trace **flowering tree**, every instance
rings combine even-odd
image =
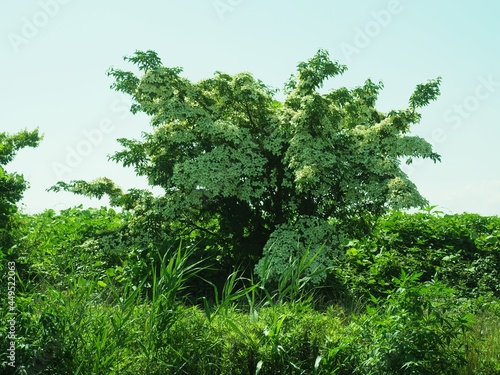
[[[391,208],[417,207],[427,203],[400,167],[401,162],[411,163],[413,158],[440,159],[429,143],[420,137],[409,135],[411,125],[419,122],[421,116],[417,111],[439,95],[440,78],[417,86],[406,109],[381,112],[374,107],[382,84],[367,80],[363,86],[350,89],[342,87],[326,93],[319,91],[325,81],[344,72],[346,67],[330,59],[327,52],[320,50],[310,60],[298,64],[297,73],[285,84],[285,101],[275,100],[276,91],[248,73],[230,75],[218,72],[211,78],[195,83],[181,76],[182,68],[165,67],[154,51],[138,52],[124,60],[135,64],[140,74],[113,68],[108,73],[114,78],[113,89],[130,95],[133,100],[132,113],[142,112],[150,116],[152,130],[140,140],[118,139],[123,149],[112,156],[113,160],[134,168],[138,175],[147,177],[151,185],[163,187],[165,194],[156,199],[155,208],[171,231],[184,236],[209,239],[232,264],[254,265],[265,255],[271,255],[265,270],[277,274],[288,260],[300,255],[308,246],[324,248],[312,266],[327,265],[342,234],[367,230],[371,221]],[[124,194],[109,181],[101,180],[94,183],[79,181],[68,184],[60,183],[59,187],[94,196],[108,192],[116,202],[130,202],[130,195]],[[257,272],[263,273],[263,261],[257,265]]]

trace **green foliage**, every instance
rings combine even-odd
[[[467,373],[474,374],[500,374],[500,335],[497,331],[500,326],[500,301],[497,299],[493,299],[486,297],[481,297],[472,303],[475,314],[476,323],[468,333],[464,344],[467,350]]]
[[[58,192],[62,190],[70,190],[76,194],[81,194],[93,198],[101,199],[105,195],[109,196],[110,205],[115,207],[118,206],[125,208],[127,210],[131,210],[143,201],[151,197],[151,193],[144,190],[136,189],[130,189],[126,194],[108,178],[99,178],[89,183],[82,180],[73,181],[69,184],[60,181],[55,185],[46,190],[49,191]]]
[[[287,224],[280,225],[271,235],[269,240],[263,250],[263,257],[255,268],[255,272],[258,276],[267,281],[277,281],[288,271],[298,269],[293,265],[298,261],[302,262],[299,267],[301,272],[308,274],[311,283],[317,285],[324,281],[327,275],[327,271],[341,242],[336,232],[338,228],[332,223],[327,223],[315,217],[302,216],[293,225]],[[304,245],[309,246],[304,252]]]
[[[78,279],[65,291],[47,289],[31,295],[24,295],[20,302],[23,313],[19,320],[18,357],[23,369],[29,373],[58,375],[67,373],[148,374],[397,374],[494,374],[496,362],[486,355],[493,350],[482,343],[496,343],[498,332],[497,320],[481,320],[479,326],[456,304],[450,291],[437,283],[421,286],[403,276],[393,294],[386,300],[380,300],[363,314],[347,318],[341,309],[330,308],[323,312],[313,310],[310,304],[285,303],[258,307],[253,312],[231,309],[214,313],[209,320],[200,308],[183,306],[178,298],[170,309],[158,310],[160,300],[147,301],[140,298],[140,287],[128,289],[111,297],[104,298],[114,287],[111,279],[105,287],[88,280]],[[166,323],[162,331],[158,328]],[[474,361],[465,363],[466,358]]]
[[[402,268],[409,273],[422,273],[422,281],[429,281],[436,277],[447,285],[454,288],[461,297],[477,297],[490,294],[500,297],[499,281],[500,277],[500,217],[483,217],[477,214],[443,215],[439,213],[423,212],[412,214],[395,211],[379,219],[372,235],[349,242],[345,248],[345,256],[336,268],[336,273],[348,284],[350,289],[358,294],[382,296],[391,288],[393,277],[397,276]]]
[[[453,290],[447,288],[438,282],[431,282],[421,285],[415,283],[421,275],[408,275],[403,272],[400,279],[394,278],[395,288],[386,300],[375,300],[379,308],[367,308],[367,316],[362,316],[359,322],[360,326],[361,341],[367,350],[361,354],[358,374],[457,374],[459,369],[464,366],[466,355],[464,347],[456,344],[471,324],[471,316],[455,311],[458,307],[454,300]]]
[[[61,290],[49,287],[18,291],[17,306],[20,313],[16,315],[16,360],[18,373],[55,374],[118,373],[130,363],[129,350],[139,350],[139,328],[136,323],[138,319],[138,290],[125,289],[119,298],[109,300],[109,305],[102,303],[105,291],[96,282],[91,280],[68,278],[66,290]],[[6,369],[6,363],[1,364]]]
[[[0,164],[5,165],[12,161],[18,151],[26,147],[37,147],[42,138],[37,129],[30,131],[24,130],[12,135],[4,132],[0,132]]]
[[[60,285],[66,283],[66,276],[70,274],[77,278],[103,277],[107,268],[120,265],[120,260],[124,255],[114,242],[110,240],[110,234],[119,234],[127,218],[111,209],[104,208],[96,209],[84,209],[80,207],[62,210],[59,214],[52,210],[47,210],[42,213],[31,216],[25,215],[18,215],[18,220],[22,225],[18,232],[19,239],[17,243],[12,249],[12,255],[16,260],[17,268],[21,278],[39,284]]]
[[[26,130],[10,135],[4,132],[0,132],[0,251],[2,254],[13,244],[12,233],[14,224],[11,219],[17,211],[16,203],[22,198],[24,192],[28,186],[22,175],[15,173],[8,173],[3,167],[13,160],[17,152],[26,147],[37,147],[42,138],[37,129],[30,132]]]
[[[352,374],[497,374],[500,361],[497,354],[500,345],[498,327],[500,319],[498,300],[489,295],[476,300],[458,298],[456,291],[435,280],[421,282],[422,274],[405,274],[391,279],[381,297],[365,302],[366,310],[349,311],[329,301],[323,310],[312,309],[318,294],[310,293],[311,263],[319,253],[307,248],[301,258],[294,261],[276,283],[276,290],[269,280],[254,281],[232,272],[214,299],[199,300],[203,307],[185,305],[191,301],[186,294],[191,281],[201,275],[204,265],[197,260],[195,247],[171,247],[155,262],[149,263],[152,286],[124,277],[124,270],[133,257],[125,257],[122,265],[108,268],[110,264],[97,264],[93,272],[81,272],[80,263],[85,264],[86,260],[76,259],[72,268],[53,267],[66,271],[54,278],[44,278],[42,284],[33,272],[44,270],[30,265],[37,262],[36,256],[26,257],[25,270],[18,273],[17,310],[17,355],[20,371],[42,374],[93,373],[120,374]],[[110,211],[73,209],[57,215],[48,211],[43,219],[63,232],[50,243],[57,248],[56,241],[72,246],[69,236],[77,243],[81,241],[79,228],[83,223],[96,225],[116,215],[114,225],[122,225],[120,217]],[[46,257],[44,263],[58,263],[65,257]],[[35,255],[46,244],[32,241]],[[5,325],[1,327],[0,342],[6,345]],[[5,323],[6,308],[2,305],[0,320]],[[72,253],[70,248],[58,248],[61,253]],[[2,369],[6,370],[7,362],[1,362]]]
[[[145,334],[149,336],[148,342],[153,346],[143,345],[142,347],[145,354],[150,361],[154,359],[162,342],[169,333],[171,327],[177,319],[176,309],[180,307],[179,300],[180,292],[184,290],[188,281],[192,278],[197,276],[202,269],[200,265],[201,261],[190,263],[189,259],[193,252],[180,246],[174,254],[166,254],[161,258],[159,270],[152,269],[153,281],[151,295],[151,310],[148,317],[145,330]]]
[[[466,369],[466,361],[470,351],[464,341],[475,323],[473,315],[467,312],[454,295],[453,290],[436,281],[419,283],[419,274],[408,275],[402,271],[401,278],[394,278],[395,287],[386,299],[372,298],[373,302],[367,305],[365,313],[353,316],[345,331],[335,340],[328,342],[327,351],[323,359],[324,368],[335,374],[449,374],[474,373],[479,369]]]
[[[421,115],[415,111],[439,96],[440,78],[418,86],[410,99],[408,108],[382,113],[375,108],[377,96],[384,85],[367,80],[362,86],[351,89],[339,88],[325,94],[319,92],[325,81],[344,72],[347,68],[330,59],[326,51],[320,50],[309,60],[298,64],[296,73],[285,85],[285,100],[279,103],[275,98],[276,91],[248,73],[232,75],[218,72],[211,78],[193,82],[181,76],[182,69],[165,67],[155,51],[137,52],[124,60],[136,65],[140,74],[113,68],[108,73],[115,81],[111,88],[129,95],[133,98],[132,113],[142,112],[151,117],[152,132],[143,134],[143,140],[118,139],[123,149],[111,156],[112,160],[134,168],[138,175],[147,177],[150,184],[164,188],[164,196],[157,198],[156,213],[160,213],[157,225],[164,223],[167,237],[189,241],[203,241],[206,254],[220,260],[220,265],[230,273],[233,267],[242,267],[249,272],[262,257],[273,253],[275,274],[280,273],[279,260],[301,255],[305,248],[323,246],[324,253],[317,257],[314,266],[320,264],[325,267],[334,256],[339,241],[330,239],[334,230],[336,236],[367,232],[376,218],[391,208],[406,208],[420,206],[427,203],[399,166],[401,161],[421,157],[438,161],[439,157],[425,139],[408,135],[411,125],[419,122]],[[96,197],[108,194],[112,204],[134,210],[134,195],[123,192],[106,178],[94,182],[76,181],[58,184],[53,190],[61,189]],[[318,275],[316,283],[325,278]]]

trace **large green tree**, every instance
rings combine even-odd
[[[37,129],[32,131],[24,130],[12,135],[5,132],[0,132],[0,249],[4,250],[12,244],[11,232],[12,226],[11,218],[17,211],[17,205],[28,185],[23,176],[14,172],[8,173],[4,167],[13,160],[17,152],[21,149],[27,147],[35,147],[39,144],[41,137]]]
[[[248,73],[232,75],[218,72],[211,78],[194,83],[181,75],[182,68],[165,67],[154,51],[138,52],[124,59],[135,65],[139,73],[111,68],[108,74],[114,78],[113,89],[130,95],[134,103],[131,109],[133,113],[142,112],[150,116],[152,131],[144,134],[142,140],[118,139],[123,149],[112,156],[112,160],[134,168],[138,175],[147,177],[150,184],[164,188],[165,194],[157,199],[155,207],[172,232],[210,239],[233,264],[253,265],[264,255],[272,255],[269,269],[276,274],[288,260],[300,254],[308,245],[325,247],[315,261],[326,265],[339,241],[339,235],[367,230],[372,219],[378,217],[391,208],[407,208],[420,206],[427,203],[400,167],[401,162],[411,163],[413,158],[440,159],[429,143],[420,137],[409,135],[411,125],[418,123],[421,117],[417,110],[439,96],[439,78],[417,86],[410,98],[407,108],[384,113],[374,108],[382,84],[367,80],[362,86],[351,89],[340,87],[324,94],[321,89],[325,81],[344,72],[346,67],[330,59],[326,51],[320,50],[309,61],[298,63],[298,70],[285,85],[283,101],[277,101],[276,91]],[[114,197],[114,202],[130,203],[130,199],[107,181],[101,180],[93,184],[79,181],[58,186],[97,197],[105,192]],[[256,271],[262,273],[264,266],[262,261]]]

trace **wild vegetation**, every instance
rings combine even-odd
[[[500,374],[500,312],[498,283],[500,266],[500,218],[469,214],[446,215],[430,212],[411,214],[394,211],[378,220],[374,235],[346,242],[338,259],[328,268],[326,280],[320,285],[312,284],[313,276],[307,271],[314,256],[312,248],[305,249],[303,257],[289,260],[286,270],[277,281],[244,277],[243,272],[233,271],[220,287],[212,282],[214,262],[197,258],[197,247],[182,243],[153,253],[134,245],[123,228],[134,220],[130,215],[117,213],[110,209],[85,209],[78,207],[56,213],[50,210],[38,215],[16,215],[20,225],[16,244],[5,258],[16,259],[18,286],[16,300],[17,373],[50,374],[164,374],[313,374]],[[5,323],[7,309],[3,306],[1,320]],[[2,360],[3,370],[8,370],[7,361]]]
[[[158,197],[145,190],[134,189],[124,192],[110,180],[60,182],[50,190],[66,190],[92,197],[109,196],[110,207],[92,208],[76,207],[57,212],[49,210],[31,216],[15,210],[26,184],[22,177],[0,170],[1,286],[7,286],[10,264],[15,263],[15,296],[2,299],[0,343],[6,351],[15,339],[15,368],[4,355],[0,363],[3,373],[28,374],[459,374],[500,374],[500,218],[468,214],[446,215],[429,206],[399,166],[419,156],[439,160],[427,141],[409,134],[411,125],[419,122],[419,110],[439,95],[439,78],[417,86],[406,109],[383,113],[373,108],[382,85],[368,81],[361,87],[319,92],[324,80],[346,70],[322,51],[303,64],[286,85],[284,102],[274,100],[274,91],[246,72],[232,76],[218,72],[214,77],[194,84],[180,75],[180,68],[165,68],[155,53],[147,50],[127,58],[143,76],[113,68],[108,72],[115,80],[113,88],[132,95],[132,112],[142,111],[151,116],[152,133],[144,135],[143,141],[119,139],[123,149],[111,157],[166,191]],[[0,163],[6,165],[20,148],[39,144],[38,131],[0,135]],[[11,316],[15,316],[15,338],[9,337]],[[421,206],[413,215],[403,210]],[[4,187],[15,182],[16,192]]]

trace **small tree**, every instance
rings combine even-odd
[[[124,149],[111,156],[112,160],[134,168],[138,175],[147,177],[150,184],[164,188],[165,194],[157,200],[157,207],[173,233],[209,239],[235,264],[253,265],[266,254],[274,256],[267,270],[273,275],[291,258],[299,255],[309,246],[324,246],[323,255],[312,262],[327,264],[338,241],[339,234],[366,230],[372,220],[392,208],[406,208],[420,206],[427,203],[399,166],[402,161],[409,163],[416,157],[440,160],[429,143],[420,137],[408,135],[411,125],[419,122],[421,115],[416,111],[439,96],[440,78],[418,86],[410,98],[408,108],[383,113],[375,109],[376,98],[384,85],[367,80],[363,86],[350,89],[342,87],[323,94],[319,91],[325,80],[343,73],[346,67],[330,59],[327,52],[320,50],[311,59],[298,65],[298,71],[285,85],[285,101],[275,100],[276,91],[248,73],[232,75],[216,72],[213,77],[195,83],[181,76],[182,69],[165,67],[154,51],[138,52],[124,60],[134,64],[141,75],[113,68],[108,73],[114,78],[113,89],[130,95],[134,102],[131,109],[132,113],[143,112],[151,117],[152,132],[144,134],[142,140],[118,139]],[[78,181],[71,184],[58,184],[63,188],[96,196],[95,185]]]
[[[12,135],[4,132],[0,132],[0,250],[8,249],[12,244],[11,232],[12,226],[11,218],[17,211],[17,203],[22,197],[28,185],[23,176],[16,173],[7,173],[4,166],[13,160],[17,152],[21,149],[27,147],[36,147],[42,139],[37,130],[31,131],[25,130]]]

